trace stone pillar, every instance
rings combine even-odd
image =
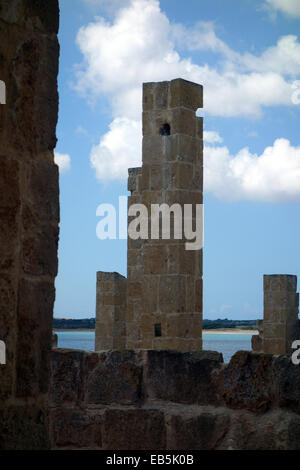
[[[160,238],[155,240],[128,240],[127,334],[127,348],[157,349],[198,350],[202,349],[202,249],[197,251],[189,251],[185,249],[185,238],[177,239],[173,236],[168,240],[164,239]],[[202,86],[180,79],[169,82],[147,83],[143,85],[143,163],[140,184],[132,193],[129,204],[142,202],[148,209],[150,217],[151,204],[179,204],[183,214],[185,204],[202,204],[203,200],[203,120],[195,115],[196,110],[202,106]]]
[[[97,277],[96,319],[95,346],[95,351],[111,349],[125,349],[126,335],[126,327],[125,323],[126,309],[126,278],[115,272],[98,272]]]
[[[57,81],[59,48],[57,37],[59,18],[58,1],[0,0],[0,79],[6,85],[6,104],[0,104],[0,315],[0,339],[6,343],[6,365],[0,365],[0,449],[39,449],[48,447],[47,420],[47,397],[50,375],[50,360],[53,306],[55,295],[54,282],[57,271],[57,253],[59,216],[58,169],[54,162],[53,150],[56,144],[56,127],[58,111]]]
[[[285,354],[290,352],[291,345],[294,340],[300,338],[298,315],[299,297],[297,293],[297,276],[291,275],[264,275],[264,311],[263,334],[263,349],[264,353],[279,354]]]
[[[143,302],[142,281],[143,277],[142,256],[143,239],[134,240],[128,237],[127,246],[127,299],[126,322],[126,349],[135,349],[138,340],[139,334],[136,323],[136,318],[139,318],[142,308]],[[128,170],[129,175],[128,180],[128,189],[132,194],[128,197],[128,210],[131,205],[141,203],[141,182],[142,168],[132,168]],[[128,223],[133,219],[128,216]]]
[[[251,340],[252,350],[256,352],[263,352],[263,320],[257,320],[256,325],[257,326],[258,334],[252,336]]]

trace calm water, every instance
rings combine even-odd
[[[225,362],[228,362],[234,353],[239,350],[251,350],[251,338],[252,334],[209,334],[203,333],[203,349],[217,351],[222,353]],[[58,347],[94,351],[94,339],[95,335],[94,332],[63,332],[55,331],[58,335]]]

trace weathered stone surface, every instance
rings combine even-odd
[[[253,338],[253,349],[257,351],[262,351],[266,353],[278,355],[290,354],[292,351],[292,343],[300,337],[300,332],[298,316],[299,310],[299,295],[296,291],[297,287],[297,276],[279,274],[281,275],[264,275],[264,317],[263,324],[260,325],[259,335],[259,339]]]
[[[107,349],[125,349],[126,339],[126,325],[125,321],[126,313],[126,298],[127,282],[126,278],[118,273],[98,272],[97,277],[96,317],[95,346],[95,350],[99,351]]]
[[[58,33],[59,19],[59,9],[58,0],[51,0],[46,3],[42,0],[23,0],[25,1],[17,0],[14,1],[10,0],[2,0],[0,7],[0,18],[9,23],[13,24],[17,24],[28,30],[40,30],[47,33]]]
[[[54,162],[53,150],[56,143],[56,129],[58,105],[57,80],[59,48],[57,38],[59,16],[57,0],[42,1],[38,0],[1,0],[0,5],[0,79],[5,82],[6,104],[0,104],[0,275],[0,340],[6,341],[6,364],[0,366],[0,447],[4,449],[41,449],[49,447],[46,400],[49,386],[52,320],[54,297],[54,279],[57,269],[57,244],[59,215],[58,198],[58,170]]]
[[[222,354],[212,351],[202,351],[182,353],[177,351],[147,351],[147,359],[144,379],[146,388],[145,392],[148,400],[161,400],[170,401],[178,403],[190,403],[202,405],[212,404],[218,406],[220,399],[214,377],[213,371],[221,368],[223,361]]]
[[[58,108],[57,80],[59,47],[56,37],[27,32],[8,24],[1,24],[1,34],[8,39],[0,42],[1,67],[4,71],[2,78],[7,86],[7,94],[6,105],[1,107],[0,122],[0,154],[16,157],[20,153],[23,159],[39,158],[53,163],[53,154],[49,151],[53,150],[56,144],[56,128]],[[6,45],[7,40],[11,43],[8,49]]]
[[[53,285],[49,282],[20,280],[19,287],[17,320],[18,330],[16,364],[17,371],[16,392],[18,397],[35,396],[39,393],[44,393],[48,391],[50,371],[50,359],[52,328],[52,316],[55,293]]]
[[[57,448],[70,448],[79,449],[84,448],[97,449],[102,447],[102,433],[103,413],[96,411],[88,412],[79,408],[73,409],[56,409],[52,411],[50,416],[51,424],[52,447]]]
[[[74,405],[82,400],[84,392],[82,372],[82,363],[84,355],[84,351],[76,351],[64,349],[56,349],[51,352],[51,376],[50,403],[53,405]]]
[[[110,351],[105,353],[93,354],[86,354],[83,364],[83,369],[86,383],[85,396],[85,401],[89,404],[139,404],[142,399],[142,370],[141,356],[133,351]]]
[[[8,406],[4,409],[0,407],[0,450],[38,450],[50,448],[50,443],[48,439],[48,423],[46,413],[38,406],[35,407],[27,405],[26,407],[20,405],[18,406]]]
[[[220,394],[222,395],[227,406],[234,408],[241,408],[255,411],[256,412],[264,412],[271,408],[273,398],[270,386],[272,382],[272,355],[252,353],[247,351],[238,351],[232,358],[228,366],[224,368],[220,375]]]
[[[235,450],[299,450],[300,434],[300,417],[291,412],[280,410],[273,410],[258,416],[255,414],[244,411],[234,412],[230,414],[231,420],[230,426],[228,432],[218,449]]]
[[[167,412],[165,418],[167,429],[168,440],[167,445],[167,449],[178,450],[216,450],[229,429],[230,423],[230,412],[223,409],[214,409],[199,407],[196,409],[187,410],[182,407],[182,411]]]
[[[158,450],[166,448],[166,432],[163,412],[153,409],[127,409],[125,410],[121,409],[110,409],[106,411],[104,417],[103,440],[103,450]]]
[[[272,364],[272,378],[270,386],[275,388],[276,396],[275,395],[274,405],[286,408],[296,412],[300,414],[300,369],[299,365],[294,365],[291,360],[291,356],[274,356]]]
[[[52,446],[59,448],[100,448],[114,450],[166,449],[179,450],[210,449],[268,450],[287,449],[299,449],[300,435],[299,383],[300,379],[299,367],[293,365],[288,356],[276,356],[240,351],[233,358],[230,364],[223,364],[221,353],[206,351],[183,353],[176,351],[141,351],[89,353],[58,349],[52,353],[53,382],[58,393],[52,397],[51,426]]]

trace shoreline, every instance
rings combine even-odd
[[[247,330],[235,328],[219,328],[217,329],[213,329],[203,330],[204,335],[205,334],[251,334],[256,335],[258,334],[258,330]],[[84,333],[85,332],[89,333],[91,332],[95,332],[95,329],[82,329],[78,328],[80,329],[53,329],[53,333],[66,332],[76,332],[80,333],[80,332]]]

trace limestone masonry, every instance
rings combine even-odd
[[[291,275],[264,275],[264,319],[258,322],[259,335],[252,336],[252,347],[254,351],[275,354],[285,354],[291,352],[291,345],[294,340],[300,339],[300,332],[298,316],[299,310],[299,295],[297,292],[297,276]]]
[[[189,251],[185,249],[185,237],[179,240],[172,236],[169,240],[161,239],[133,240],[128,236],[127,281],[119,275],[99,272],[97,284],[96,339],[96,350],[107,349],[115,345],[119,348],[134,349],[175,349],[181,351],[202,350],[202,250]],[[149,220],[151,204],[179,204],[183,213],[185,204],[192,204],[194,208],[203,202],[203,119],[195,116],[196,110],[203,106],[203,86],[177,78],[169,82],[147,83],[143,84],[143,129],[142,168],[129,169],[128,188],[131,192],[127,206],[143,203],[149,210]]]

